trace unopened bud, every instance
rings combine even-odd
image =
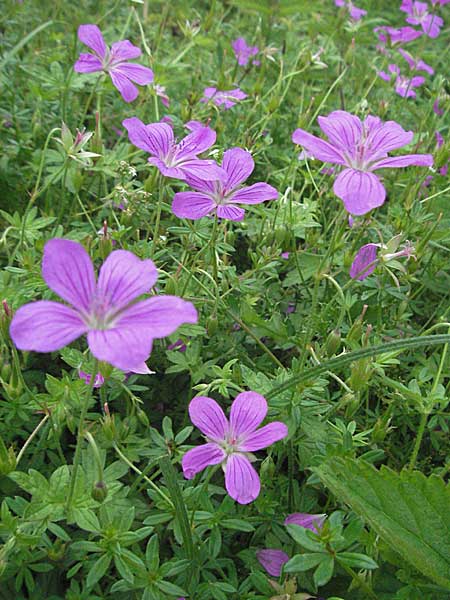
[[[91,493],[91,497],[98,502],[103,502],[106,498],[108,494],[108,489],[106,483],[103,481],[97,481],[94,485],[92,490]]]
[[[206,325],[207,332],[209,337],[212,337],[216,332],[218,328],[218,321],[217,316],[212,315],[214,316],[209,317],[207,321],[207,327]]]
[[[333,329],[328,336],[326,341],[325,348],[327,356],[330,357],[336,354],[340,347],[341,343],[341,337],[339,329]]]

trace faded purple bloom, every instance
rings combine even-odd
[[[368,243],[370,244],[363,245],[358,251],[352,263],[349,274],[351,278],[362,281],[374,272],[378,262],[377,255],[380,245],[381,244]]]
[[[281,575],[282,567],[289,561],[289,556],[284,552],[280,550],[274,549],[264,549],[257,551],[256,555],[258,560],[263,567],[267,572],[267,573],[273,577],[278,577]]]
[[[168,108],[170,103],[168,95],[165,92],[166,88],[165,87],[158,84],[157,83],[154,87],[155,94],[162,99],[161,100],[161,101],[163,105],[167,108]]]
[[[97,373],[94,380],[93,388],[97,388],[101,387],[104,383],[104,378],[101,373]],[[92,375],[85,372],[79,369],[78,373],[79,377],[84,380],[87,385],[89,385],[91,381]]]
[[[284,525],[294,524],[312,531],[315,533],[318,533],[318,529],[322,528],[324,522],[327,516],[326,514],[318,514],[298,513],[295,513],[288,515],[284,522]]]
[[[374,28],[374,32],[378,34],[378,39],[386,45],[389,41],[391,45],[406,43],[414,40],[423,35],[421,31],[418,31],[408,26],[400,28],[395,28],[387,26],[383,26]]]
[[[100,29],[95,25],[81,25],[78,29],[78,39],[91,49],[93,53],[82,53],[74,66],[75,71],[81,73],[89,73],[103,71],[109,74],[113,84],[119,91],[126,102],[131,102],[137,98],[138,90],[134,83],[143,86],[153,82],[153,72],[150,68],[137,64],[127,62],[131,59],[138,58],[141,54],[141,50],[132,44],[129,40],[125,40],[113,43],[110,50],[106,45]]]
[[[205,435],[207,443],[190,450],[183,456],[182,465],[184,476],[189,480],[208,466],[221,464],[225,474],[225,483],[228,494],[240,504],[248,504],[258,497],[260,490],[260,481],[256,471],[251,464],[255,459],[252,453],[265,448],[286,437],[289,431],[284,423],[276,421],[257,429],[267,414],[267,403],[264,397],[253,391],[238,394],[231,407],[229,422],[221,408],[213,399],[206,397],[196,397],[189,403],[189,413],[192,423]]]
[[[397,94],[405,98],[416,98],[416,93],[414,89],[421,86],[425,83],[425,78],[421,76],[414,76],[409,78],[401,74],[400,69],[397,65],[391,64],[387,67],[392,75],[391,75],[383,71],[377,73],[379,77],[386,81],[390,81],[393,74],[394,77],[394,88]]]
[[[191,303],[174,296],[156,296],[135,302],[139,297],[148,292],[154,285],[158,276],[156,267],[151,260],[141,260],[132,253],[124,250],[113,251],[102,265],[97,282],[91,258],[80,243],[63,239],[52,239],[45,244],[42,266],[42,274],[47,285],[70,305],[45,300],[33,302],[20,307],[15,314],[10,327],[10,334],[13,341],[20,350],[43,352],[51,352],[61,349],[82,335],[87,334],[89,348],[94,357],[124,371],[150,373],[145,363],[151,352],[153,340],[171,335],[182,323],[197,323],[197,311]]]
[[[213,87],[208,87],[204,89],[204,96],[200,101],[205,103],[210,101],[214,102],[218,106],[222,106],[225,110],[229,109],[235,105],[237,101],[247,98],[247,94],[238,88],[233,90],[225,91],[220,91]]]
[[[172,205],[172,210],[176,216],[195,220],[207,215],[216,214],[218,217],[235,221],[240,221],[244,218],[245,210],[236,204],[257,204],[269,200],[275,200],[278,196],[278,192],[274,187],[262,182],[244,187],[240,186],[250,175],[254,169],[254,162],[250,153],[240,148],[231,148],[224,153],[222,164],[224,176],[216,181],[203,181],[198,177],[187,176],[186,181],[196,191],[180,192],[175,194]]]
[[[319,125],[331,142],[327,142],[301,129],[297,129],[292,136],[293,142],[300,145],[313,154],[316,159],[345,167],[336,178],[333,189],[335,194],[342,200],[347,211],[355,215],[363,215],[384,203],[386,191],[380,180],[372,171],[384,168],[398,168],[412,165],[429,167],[433,164],[433,157],[429,154],[411,154],[389,158],[387,153],[411,143],[413,136],[413,131],[406,132],[396,121],[382,122],[379,117],[367,116],[363,122],[356,116],[341,110],[330,113],[327,117],[318,117]]]
[[[420,25],[422,28],[424,33],[431,38],[438,38],[440,31],[440,29],[444,23],[443,18],[428,12],[428,5],[424,2],[409,0],[403,0],[400,9],[408,15],[406,22],[413,25]]]
[[[256,46],[248,46],[244,38],[240,37],[232,42],[232,47],[237,60],[240,66],[246,66],[252,56],[254,56],[259,53],[259,48]],[[258,61],[253,61],[253,64],[259,64]]]
[[[136,117],[125,119],[122,123],[128,132],[130,142],[136,146],[152,155],[147,161],[157,167],[164,176],[185,180],[188,175],[199,177],[206,180],[213,180],[222,176],[222,171],[213,160],[198,160],[197,155],[209,149],[214,143],[216,139],[216,132],[208,127],[198,128],[176,144],[172,127],[167,123],[153,123],[146,125]]]
[[[335,5],[338,7],[346,7],[349,13],[351,18],[356,21],[360,20],[364,16],[368,13],[366,10],[356,7],[351,0],[335,0]]]

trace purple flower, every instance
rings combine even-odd
[[[119,369],[139,373],[150,373],[145,363],[151,352],[153,339],[166,337],[174,332],[182,323],[197,323],[197,311],[191,303],[174,296],[156,296],[136,302],[137,298],[148,292],[157,280],[157,269],[151,260],[141,260],[132,253],[124,250],[113,251],[102,265],[97,283],[92,262],[88,254],[80,243],[63,239],[52,239],[45,244],[42,266],[42,275],[48,286],[71,306],[45,300],[30,303],[18,308],[10,325],[10,334],[13,341],[20,350],[47,352],[59,350],[86,333],[90,351],[98,360],[107,362]]]
[[[221,408],[213,399],[206,397],[196,397],[189,404],[189,414],[192,422],[206,437],[207,443],[190,450],[183,456],[182,465],[184,476],[189,480],[208,466],[221,464],[225,474],[225,483],[228,494],[240,504],[247,504],[256,499],[260,491],[260,481],[257,473],[251,464],[255,459],[251,453],[265,448],[287,436],[288,430],[284,423],[276,421],[257,429],[267,414],[267,403],[264,397],[253,391],[239,393],[231,405],[230,420],[226,418]]]
[[[262,182],[244,187],[240,186],[250,175],[254,169],[254,162],[250,153],[240,148],[231,148],[224,153],[222,164],[224,176],[215,181],[204,181],[196,177],[186,176],[187,183],[196,191],[180,192],[175,194],[172,205],[172,210],[176,216],[181,218],[198,219],[207,215],[216,214],[218,217],[235,221],[240,221],[244,218],[245,210],[236,204],[257,204],[269,200],[275,200],[278,196],[278,192],[274,187]]]
[[[295,513],[288,515],[284,522],[284,525],[294,524],[312,531],[317,534],[319,529],[322,527],[327,515],[325,514],[316,514],[298,513]]]
[[[391,45],[399,44],[403,43],[407,43],[422,36],[422,32],[409,27],[395,28],[387,26],[383,26],[374,28],[374,32],[378,33],[378,37],[380,41],[386,44],[390,41]]]
[[[414,88],[419,87],[425,83],[425,78],[421,76],[414,76],[409,78],[401,74],[400,69],[396,64],[389,64],[388,69],[392,75],[383,71],[378,72],[378,76],[386,81],[390,81],[393,74],[395,78],[394,88],[397,94],[405,98],[411,97],[415,99],[416,95]]]
[[[178,340],[173,343],[172,343],[167,346],[167,350],[172,351],[173,351],[177,350],[181,352],[185,352],[187,348],[186,344],[184,343],[182,339],[178,339]]]
[[[369,243],[362,246],[358,251],[352,263],[350,270],[350,277],[362,281],[374,272],[378,262],[377,259],[377,255],[380,244]]]
[[[400,9],[408,15],[406,22],[413,25],[421,25],[423,32],[431,38],[435,38],[439,37],[440,29],[444,23],[442,18],[428,12],[428,6],[426,3],[412,0],[403,0]]]
[[[103,71],[109,73],[113,84],[119,91],[126,102],[131,102],[137,98],[138,90],[134,84],[145,86],[153,81],[153,71],[149,68],[136,64],[127,62],[131,59],[138,58],[141,54],[141,50],[132,44],[129,40],[125,40],[113,43],[110,50],[106,45],[100,29],[95,25],[81,25],[78,29],[78,39],[91,49],[95,53],[82,53],[74,66],[75,71],[81,73],[89,73]]]
[[[406,61],[410,67],[411,71],[423,71],[428,73],[433,76],[435,70],[429,65],[422,60],[417,58],[417,60],[412,57],[410,53],[401,48],[400,47],[398,51]]]
[[[163,105],[167,108],[169,107],[170,103],[169,97],[168,96],[165,92],[166,88],[165,87],[158,84],[157,83],[154,87],[155,94],[161,98],[161,101]]]
[[[238,88],[233,90],[225,91],[220,91],[213,87],[208,87],[204,89],[204,96],[200,101],[205,103],[210,101],[214,102],[218,106],[223,106],[225,110],[229,109],[235,105],[237,101],[247,98],[247,94]]]
[[[351,18],[356,21],[360,20],[364,16],[368,13],[366,10],[356,7],[351,0],[335,0],[335,5],[338,7],[346,7],[349,13]]]
[[[198,128],[176,144],[172,127],[167,123],[153,123],[146,125],[136,117],[125,119],[122,123],[128,132],[130,142],[137,147],[151,154],[148,162],[157,167],[164,176],[185,180],[188,175],[199,177],[206,180],[213,180],[222,176],[222,171],[213,160],[198,160],[197,155],[209,149],[214,143],[216,139],[216,132],[208,127]]]
[[[437,116],[441,116],[444,114],[444,110],[442,110],[439,106],[439,98],[437,98],[433,104],[433,111]]]
[[[297,129],[293,134],[292,140],[313,154],[315,158],[325,162],[341,165],[345,167],[336,178],[333,189],[334,193],[342,200],[347,211],[354,215],[363,215],[384,203],[386,191],[380,180],[372,171],[384,168],[398,168],[412,165],[421,166],[431,166],[434,158],[429,154],[411,154],[389,158],[387,153],[410,143],[413,138],[413,131],[406,132],[396,121],[382,122],[379,117],[369,116],[362,122],[357,116],[339,110],[331,113],[326,117],[318,117],[319,125],[331,142],[327,142],[301,129]]]
[[[101,387],[104,383],[104,378],[101,373],[97,373],[94,380],[93,388],[97,388]],[[87,385],[89,385],[91,381],[92,375],[85,372],[81,370],[79,370],[78,374],[80,378],[84,380]]]
[[[267,573],[273,577],[278,577],[281,575],[282,567],[289,561],[289,556],[284,552],[280,550],[274,549],[261,549],[256,554],[257,558],[260,563],[267,572]]]
[[[259,53],[259,48],[256,46],[248,46],[244,38],[240,37],[232,42],[232,47],[237,60],[240,66],[246,66],[252,56],[254,56]],[[253,61],[253,64],[259,64],[258,61]]]

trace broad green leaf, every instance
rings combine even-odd
[[[245,532],[250,532],[254,531],[254,527],[249,523],[240,519],[231,518],[227,519],[222,519],[220,525],[226,528]]]
[[[316,586],[319,587],[326,585],[332,577],[334,569],[334,560],[333,556],[329,555],[325,555],[314,573],[313,579]]]
[[[112,557],[108,554],[104,554],[94,563],[88,574],[86,581],[86,587],[89,589],[93,587],[106,573],[110,565]]]
[[[374,560],[367,556],[363,554],[350,552],[343,552],[338,554],[336,558],[339,562],[348,566],[362,569],[366,569],[370,570],[378,568],[377,564]]]
[[[448,509],[450,502],[450,488],[439,478],[433,475],[427,479],[422,473],[404,471],[399,474],[383,466],[380,471],[364,461],[346,458],[333,457],[319,467],[314,469],[322,481],[339,499],[347,504],[367,521],[370,525],[391,547],[418,570],[436,583],[450,590],[450,513]]]
[[[93,511],[85,508],[79,509],[74,508],[72,511],[73,519],[81,529],[91,532],[97,532],[101,530],[101,527],[97,517]]]
[[[296,555],[287,562],[284,567],[284,572],[299,572],[306,571],[316,566],[323,561],[325,555],[322,553],[307,553],[305,554],[300,554]]]
[[[312,552],[320,552],[324,550],[324,546],[321,542],[314,539],[312,537],[314,534],[309,530],[305,528],[295,524],[290,524],[286,526],[288,531],[291,536],[299,545]]]

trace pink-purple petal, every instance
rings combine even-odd
[[[208,443],[194,448],[188,451],[183,455],[182,462],[183,475],[187,479],[191,479],[198,473],[205,469],[206,467],[219,464],[225,460],[226,454],[224,450],[214,443]]]
[[[154,76],[153,72],[150,68],[137,64],[128,63],[124,63],[114,67],[112,70],[116,73],[120,73],[122,75],[126,77],[135,83],[142,86],[149,84],[153,81]]]
[[[125,102],[130,102],[134,101],[137,97],[139,92],[136,86],[132,83],[128,77],[120,72],[117,68],[112,68],[109,72],[113,85],[117,88]]]
[[[71,308],[57,302],[49,301],[38,301],[21,306],[14,314],[10,327],[10,336],[17,348],[21,350],[41,352],[50,352],[58,350],[69,344],[87,331],[87,327],[78,313]]]
[[[176,145],[175,160],[192,157],[205,151],[211,147],[216,142],[216,132],[211,128],[202,125],[201,127],[197,127]]]
[[[388,152],[402,147],[409,144],[413,138],[413,132],[404,130],[399,124],[394,121],[388,121],[383,123],[376,117],[368,116],[363,123],[368,127],[369,131],[366,142],[366,147],[371,149],[367,156],[372,160],[386,156]]]
[[[55,238],[45,243],[42,264],[42,274],[45,281],[50,288],[63,299],[71,304],[76,308],[87,313],[91,304],[95,290],[95,275],[91,259],[82,245],[73,241]]]
[[[167,155],[174,143],[174,136],[172,128],[167,123],[154,123],[146,125],[136,117],[124,119],[122,125],[127,129],[130,142],[137,147],[157,157],[163,157]]]
[[[309,529],[314,532],[317,533],[322,526],[326,518],[326,514],[318,514],[298,513],[295,513],[288,515],[284,522],[285,525],[294,524],[304,528]]]
[[[246,435],[244,441],[239,444],[240,451],[245,452],[251,452],[263,449],[284,438],[288,435],[288,428],[284,423],[275,421],[258,429],[257,430]]]
[[[124,40],[113,43],[111,47],[111,59],[113,64],[119,62],[137,58],[141,55],[141,51],[138,47],[133,45],[129,40]]]
[[[318,121],[322,130],[327,136],[334,147],[345,152],[353,151],[355,147],[360,139],[362,132],[362,123],[358,117],[342,110],[336,110],[325,117],[319,116]]]
[[[256,430],[256,429],[264,419],[267,413],[267,402],[263,396],[253,391],[249,391],[238,394],[232,404],[230,415],[230,427],[236,437],[245,435]]]
[[[377,256],[379,244],[370,243],[361,247],[358,251],[352,263],[349,274],[354,279],[363,280],[374,272],[377,265]]]
[[[179,192],[175,194],[172,204],[172,211],[177,217],[197,220],[211,213],[217,204],[209,197],[199,192],[189,192]]]
[[[268,200],[274,200],[278,198],[278,191],[272,186],[266,183],[260,182],[261,183],[256,183],[250,186],[241,188],[234,192],[226,201],[230,203],[255,204],[258,204]]]
[[[228,422],[224,414],[222,409],[216,401],[208,397],[199,396],[190,401],[189,408],[189,415],[192,422],[205,436],[214,441],[223,441],[226,437],[229,427]]]
[[[278,577],[281,575],[282,567],[289,561],[289,556],[284,552],[280,550],[274,549],[261,549],[256,554],[257,558],[260,563],[270,576],[274,577]]]
[[[193,158],[191,159],[185,159],[176,166],[184,172],[184,178],[193,177],[206,180],[214,181],[222,178],[224,174],[223,170],[217,164],[214,160],[206,160]]]
[[[107,330],[90,330],[87,337],[90,350],[95,358],[101,361],[104,361],[125,372],[130,371],[135,372],[138,368],[140,373],[142,365],[148,358],[151,352],[152,346],[152,339],[149,334],[148,330],[144,330],[138,326],[132,327],[117,326]]]
[[[90,73],[95,72],[102,71],[103,67],[101,60],[97,57],[92,54],[86,53],[81,53],[79,57],[74,66],[74,70],[79,73]]]
[[[241,208],[234,205],[218,205],[216,211],[219,218],[230,220],[232,221],[239,222],[243,220],[245,214],[245,210]]]
[[[344,158],[340,152],[327,142],[309,133],[302,129],[296,129],[292,136],[292,141],[305,149],[316,159],[326,162],[343,165],[345,162]]]
[[[90,48],[102,59],[104,58],[106,53],[107,49],[103,36],[98,26],[90,24],[86,24],[84,25],[80,25],[78,29],[78,37],[81,42]]]
[[[254,170],[254,161],[250,153],[241,148],[235,147],[226,151],[223,156],[222,167],[227,175],[223,180],[224,189],[228,190],[232,190],[246,180]]]
[[[228,494],[240,504],[248,504],[256,499],[260,492],[260,482],[258,474],[246,456],[234,453],[229,456],[226,463],[225,472],[225,483]]]
[[[156,282],[158,275],[156,267],[150,259],[144,260],[139,259],[136,255],[131,252],[124,250],[117,250],[110,253],[100,269],[97,290],[98,297],[107,299],[109,305],[117,309],[123,308],[143,294],[149,292]]]
[[[333,190],[336,195],[342,200],[347,211],[354,215],[363,215],[375,208],[381,206],[384,202],[386,196],[386,192],[384,187],[376,175],[372,173],[360,171],[352,169],[346,169],[339,174],[334,183]]]
[[[410,154],[405,156],[390,157],[379,160],[371,167],[374,170],[385,168],[398,168],[410,166],[420,166],[431,167],[433,164],[433,156],[430,154]]]

